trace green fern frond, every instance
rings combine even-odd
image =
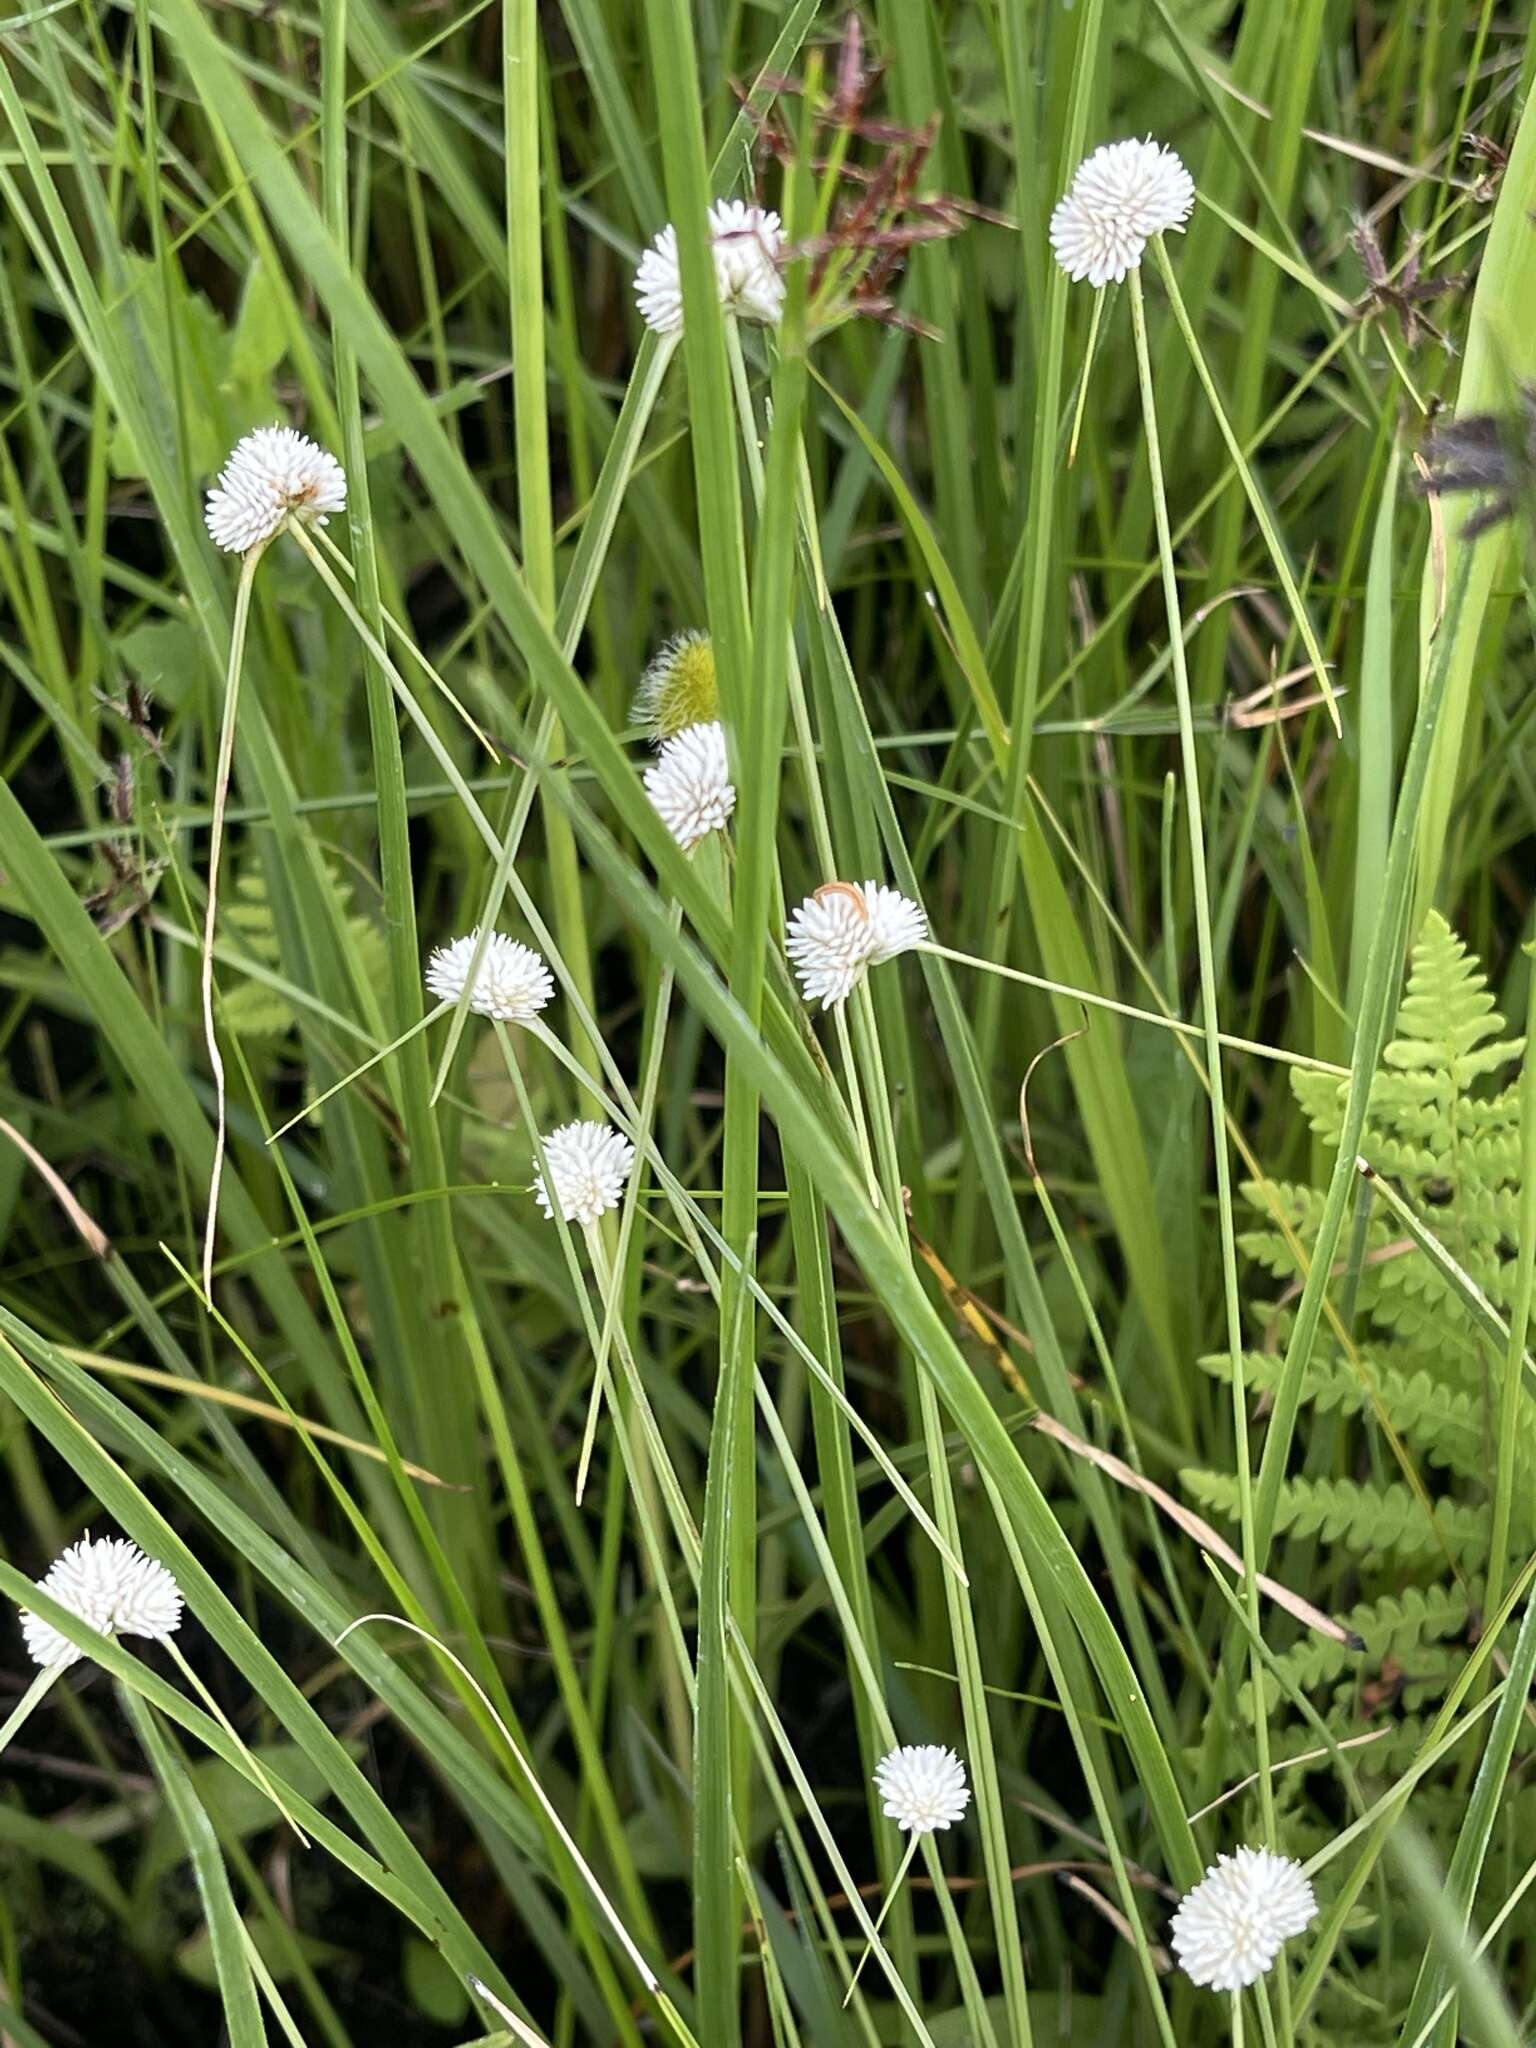
[[[1297,1537],[1316,1537],[1358,1553],[1411,1557],[1448,1549],[1458,1558],[1481,1560],[1487,1548],[1489,1519],[1479,1506],[1444,1500],[1434,1503],[1433,1527],[1423,1505],[1406,1483],[1364,1484],[1348,1479],[1297,1479],[1283,1484],[1276,1511],[1276,1528]],[[1203,1508],[1236,1522],[1240,1512],[1236,1478],[1228,1474],[1193,1468],[1181,1472],[1183,1486]]]
[[[263,875],[257,867],[242,870],[225,896],[221,914],[232,940],[233,949],[261,967],[277,968],[281,959],[281,948]],[[294,1008],[283,994],[254,979],[235,980],[228,965],[221,974],[220,1014],[227,1028],[237,1037],[268,1038],[280,1036],[294,1027]],[[353,957],[363,974],[379,985],[387,971],[387,948],[382,934],[367,918],[349,909],[345,917],[354,942]],[[330,881],[340,894],[340,881],[332,874]]]
[[[1357,1368],[1337,1353],[1312,1360],[1303,1378],[1303,1400],[1319,1413],[1372,1414],[1377,1401],[1405,1443],[1437,1466],[1458,1476],[1484,1478],[1488,1470],[1488,1450],[1480,1396],[1472,1390],[1439,1382],[1426,1370],[1401,1372],[1376,1353],[1363,1355]],[[1243,1354],[1245,1384],[1252,1394],[1270,1393],[1278,1387],[1284,1357],[1270,1352]],[[1224,1354],[1203,1357],[1199,1363],[1211,1376],[1225,1378],[1230,1372],[1230,1360]]]
[[[1275,1672],[1265,1676],[1272,1710],[1279,1703],[1285,1685],[1307,1694],[1348,1674],[1353,1685],[1378,1673],[1388,1657],[1401,1665],[1424,1645],[1463,1633],[1472,1610],[1467,1592],[1459,1582],[1407,1588],[1403,1593],[1359,1605],[1338,1619],[1364,1643],[1364,1653],[1325,1637],[1310,1635],[1277,1660]],[[1252,1718],[1252,1685],[1242,1688],[1243,1712]]]

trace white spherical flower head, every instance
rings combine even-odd
[[[728,311],[764,324],[776,325],[783,314],[784,286],[778,267],[785,247],[778,214],[738,200],[719,200],[710,208],[709,227],[720,304]],[[675,227],[670,223],[657,233],[652,246],[643,253],[634,281],[638,309],[647,326],[660,335],[680,334],[684,318],[680,258]]]
[[[274,537],[290,513],[317,524],[325,524],[328,515],[346,508],[346,476],[338,460],[292,428],[274,427],[254,431],[238,442],[215,486],[208,492],[205,515],[209,535],[221,550],[242,554]]]
[[[576,1121],[557,1128],[544,1139],[544,1155],[564,1220],[588,1226],[596,1223],[603,1214],[619,1205],[635,1159],[635,1147],[609,1124],[595,1121]],[[552,1219],[554,1214],[542,1171],[535,1179],[535,1193],[545,1216]]]
[[[83,1622],[104,1634],[142,1636],[161,1641],[175,1632],[181,1621],[182,1598],[172,1574],[126,1538],[82,1539],[62,1552],[40,1583],[42,1589]],[[76,1663],[86,1653],[40,1616],[23,1610],[22,1629],[28,1654],[44,1669],[64,1669]]]
[[[884,1813],[910,1834],[920,1835],[946,1829],[962,1818],[971,1799],[964,1765],[952,1751],[940,1745],[900,1746],[885,1756],[875,1770],[874,1782],[881,1795]]]
[[[1095,288],[1122,279],[1140,263],[1148,239],[1163,231],[1182,230],[1196,199],[1194,183],[1179,156],[1148,139],[1121,141],[1099,147],[1078,169],[1069,191],[1053,211],[1049,231],[1052,248],[1060,265],[1074,281],[1087,279]]]
[[[662,336],[680,334],[683,324],[683,306],[680,262],[675,228],[669,223],[658,232],[651,247],[643,253],[635,275],[634,288],[638,309],[646,325]]]
[[[777,325],[782,318],[785,290],[780,268],[785,243],[778,213],[738,200],[719,200],[710,211],[714,259],[722,306],[743,317],[765,325]]]
[[[785,950],[793,964],[806,1001],[830,1008],[847,1000],[872,957],[874,934],[864,893],[853,884],[837,882],[821,886],[790,915]]]
[[[644,784],[651,803],[685,853],[710,833],[724,828],[735,807],[736,793],[730,773],[724,728],[717,721],[690,726],[664,744],[655,764],[645,773]]]
[[[896,889],[868,880],[861,886],[842,882],[826,884],[800,905],[790,918],[786,946],[806,1000],[829,1008],[846,1000],[868,966],[882,964],[924,943],[928,936],[927,918],[919,905]]]
[[[1272,1967],[1285,1940],[1304,1931],[1318,1912],[1313,1887],[1298,1862],[1267,1849],[1240,1848],[1209,1866],[1202,1882],[1183,1898],[1171,1923],[1170,1938],[1177,1960],[1194,1983],[1220,1991],[1236,1991],[1254,1983]]]
[[[924,943],[929,935],[926,915],[918,904],[894,888],[868,880],[863,888],[873,940],[869,958],[871,966],[881,964]]]
[[[544,960],[536,951],[498,932],[487,941],[469,1000],[469,1008],[477,1014],[506,1022],[528,1023],[548,1004],[554,993],[554,983]],[[445,1001],[457,1002],[468,983],[479,937],[478,929],[432,952],[424,977],[428,991]]]

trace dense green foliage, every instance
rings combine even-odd
[[[57,3],[0,21],[0,1587],[9,1608],[77,1536],[128,1535],[176,1575],[188,1613],[170,1642],[81,1632],[87,1658],[41,1680],[10,1620],[0,1652],[0,2041],[861,2048],[1252,2041],[1515,2048],[1536,2016],[1529,1825],[1536,1069],[1520,1057],[1535,1006],[1536,696],[1527,572],[1536,359],[1536,136],[1528,10],[1481,0],[878,0],[860,26],[816,2]],[[681,629],[707,630],[737,796],[731,824],[685,858],[646,797],[636,684]],[[1150,132],[1182,154],[1200,193],[1192,218],[1101,295],[1051,260],[1049,213],[1092,146]],[[1241,2000],[1193,1985],[1169,1953],[1170,1908],[1235,1843],[1306,1861],[1320,1911]],[[347,509],[238,563],[205,533],[202,496],[243,433],[297,425],[345,465]],[[919,898],[935,943],[869,967],[845,1007],[809,1008],[784,956],[786,913],[833,880]],[[543,953],[559,994],[532,1024],[436,1010],[421,977],[432,948],[489,924]],[[736,320],[717,305],[706,207],[753,195],[786,219],[783,322]],[[640,1150],[624,1199],[591,1228],[546,1219],[533,1191],[558,1125],[609,1118]],[[869,1780],[895,1742],[952,1745],[974,1793],[962,1823],[905,1849]],[[210,1299],[199,1281],[219,1097],[199,1002],[209,895],[229,1130]],[[643,329],[633,268],[670,217],[688,312],[680,340]],[[220,730],[232,706],[233,770],[217,862]]]

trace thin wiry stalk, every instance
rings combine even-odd
[[[220,859],[223,845],[224,815],[231,776],[251,598],[255,575],[266,546],[262,542],[241,559],[221,716],[220,737],[214,776],[200,988],[205,1047],[214,1077],[216,1098],[216,1133],[208,1193],[202,1256],[202,1275],[205,1294],[211,1295],[214,1256],[227,1130],[226,1080],[214,1015],[214,938],[217,922]]]
[[[1217,971],[1212,941],[1207,852],[1180,603],[1163,476],[1156,405],[1139,268],[1130,275],[1130,302],[1165,602],[1173,656],[1172,671],[1180,728],[1180,749],[1191,885],[1194,908],[1218,1209],[1226,1340],[1230,1363],[1234,1450],[1243,1537],[1244,1585],[1252,1634],[1260,1633],[1258,1560],[1248,1448],[1241,1309],[1221,1055]],[[1255,1698],[1254,1726],[1261,1804],[1267,1841],[1275,1845],[1278,1836],[1269,1758],[1266,1700],[1261,1665],[1256,1654],[1250,1656]],[[1281,1973],[1283,2019],[1289,2020],[1286,1981]]]

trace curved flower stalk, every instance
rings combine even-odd
[[[782,317],[785,290],[780,268],[784,253],[784,239],[778,214],[742,200],[716,200],[709,213],[710,243],[720,304],[728,314],[775,327]],[[675,337],[683,331],[684,315],[680,258],[675,227],[669,223],[658,232],[651,247],[643,253],[634,281],[637,306],[648,328],[662,337]]]
[[[202,1280],[205,1297],[211,1298],[219,1200],[227,1138],[227,1082],[215,1026],[213,956],[219,889],[219,871],[252,589],[257,567],[267,546],[287,524],[324,525],[329,515],[346,507],[346,476],[336,459],[295,429],[273,426],[248,434],[237,444],[206,500],[205,523],[215,546],[241,556],[213,791],[201,973],[201,1001],[206,1048],[215,1084],[216,1133],[202,1255]]]
[[[460,1673],[496,1726],[530,1793],[585,1885],[597,1910],[602,1914],[646,1990],[656,1996],[664,2011],[673,2011],[657,1975],[644,1956],[542,1782],[533,1765],[476,1675],[443,1639],[407,1616],[387,1613],[366,1613],[349,1624],[336,1639],[336,1650],[341,1651],[353,1633],[378,1622],[388,1622],[428,1644]],[[489,1996],[481,1979],[470,1980],[478,1995]]]
[[[904,1855],[874,1925],[872,1937],[859,1956],[843,2002],[849,2004],[861,1972],[919,1846],[927,1835],[950,1828],[963,1817],[971,1798],[965,1766],[953,1751],[943,1745],[900,1745],[883,1756],[872,1779],[881,1796],[883,1811],[908,1837]]]

